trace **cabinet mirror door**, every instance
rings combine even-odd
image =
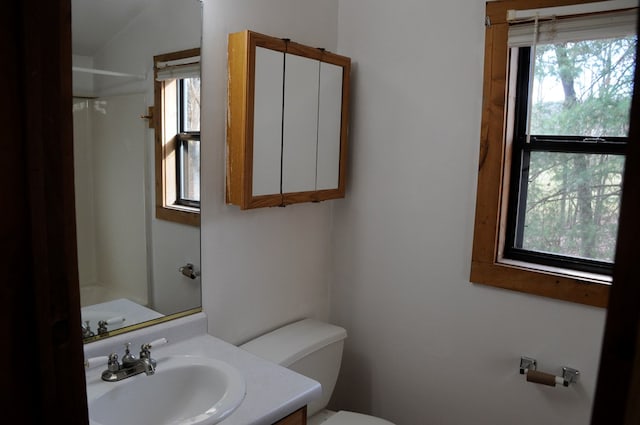
[[[320,66],[320,61],[290,54],[286,54],[285,82],[284,93],[282,161],[282,189],[283,193],[314,191],[316,182],[317,127],[318,119],[318,86]]]
[[[253,196],[279,194],[280,190],[281,149],[282,137],[282,107],[283,97],[284,53],[256,46],[255,59],[254,114],[253,121],[253,161],[252,192]]]
[[[317,164],[316,190],[335,189],[339,188],[341,134],[343,67],[321,61],[320,68],[320,73],[318,121]]]

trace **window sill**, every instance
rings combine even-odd
[[[470,281],[474,283],[481,284],[519,291],[531,294],[593,306],[606,308],[608,303],[609,291],[611,284],[611,277],[603,275],[582,272],[506,259],[501,259],[497,262],[488,263],[479,261],[472,261]]]
[[[522,261],[503,258],[498,261],[498,264],[502,264],[522,269],[530,270],[534,272],[544,273],[574,279],[580,280],[581,282],[605,285],[612,285],[612,277],[607,275],[586,272],[563,268],[550,266]]]
[[[196,208],[184,206],[156,206],[156,218],[162,220],[170,221],[183,224],[199,227],[200,225],[200,210]]]

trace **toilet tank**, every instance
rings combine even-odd
[[[311,416],[325,407],[328,403],[335,386],[341,363],[344,340],[347,335],[345,329],[323,322],[311,319],[305,319],[277,329],[241,345],[240,348],[247,350],[257,356],[288,368],[319,382],[322,387],[322,395],[321,399],[309,404],[307,412]]]

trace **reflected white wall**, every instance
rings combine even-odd
[[[145,111],[145,95],[129,95],[77,101],[74,104],[74,138],[77,226],[80,283],[87,294],[87,287],[97,287],[107,298],[127,298],[142,305],[147,305],[147,240],[145,222],[144,167],[139,166],[144,160],[144,124],[137,118]]]
[[[93,167],[91,113],[91,100],[74,98],[72,107],[73,113],[74,162],[75,204],[79,282],[81,287],[93,286],[97,285],[96,267],[95,230],[95,214],[93,204]]]

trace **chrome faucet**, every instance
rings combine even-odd
[[[166,338],[161,338],[150,343],[142,344],[138,359],[130,351],[130,343],[125,343],[125,353],[120,363],[118,360],[118,355],[115,353],[111,353],[108,358],[107,369],[102,372],[102,380],[109,382],[116,382],[144,372],[147,376],[154,374],[156,369],[156,361],[151,356],[151,349],[155,346],[167,343]]]

